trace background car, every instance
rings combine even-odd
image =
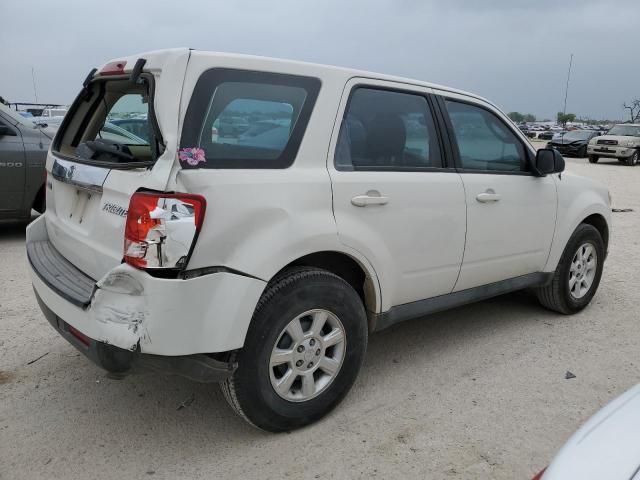
[[[640,385],[637,385],[614,400],[589,419],[569,440],[562,448],[547,469],[535,475],[534,480],[565,480],[569,479],[590,480],[640,480],[640,442],[637,435],[640,430]]]
[[[587,146],[590,140],[598,135],[597,131],[585,130],[575,130],[555,136],[547,145],[548,148],[553,148],[557,150],[562,154],[568,156],[576,156],[582,158],[587,157]]]
[[[538,134],[538,138],[544,140],[552,140],[554,135],[558,132],[551,130],[547,130],[542,132],[541,132]]]
[[[613,158],[630,166],[637,165],[640,161],[640,124],[619,124],[614,126],[604,135],[589,142],[587,149],[590,163],[597,163],[600,158]]]
[[[120,143],[124,145],[149,145],[147,140],[136,135],[118,125],[107,121],[100,131],[100,138],[111,141]]]
[[[145,142],[149,142],[149,127],[148,122],[146,118],[122,118],[118,119],[114,118],[109,120],[110,123],[119,127],[133,134],[137,137],[144,140]]]

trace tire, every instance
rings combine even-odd
[[[239,365],[233,375],[220,385],[228,402],[237,413],[255,427],[272,432],[289,431],[315,422],[336,407],[353,385],[365,356],[368,335],[367,320],[363,303],[353,287],[341,278],[327,271],[306,267],[289,270],[277,277],[268,285],[258,303],[242,349],[235,352],[232,359]],[[272,355],[276,348],[289,352],[286,362]],[[320,325],[326,316],[324,327],[311,336],[316,324]],[[332,340],[327,340],[332,334],[336,345],[329,346]],[[326,370],[325,361],[330,361],[332,368]],[[292,383],[285,380],[295,375],[296,379]],[[337,333],[342,329],[342,344]],[[295,332],[295,336],[288,333],[288,328]],[[291,325],[298,325],[302,330],[297,330]],[[287,386],[276,390],[278,384]],[[335,370],[332,377],[329,372]],[[309,387],[313,380],[313,389]]]
[[[640,151],[636,150],[633,155],[625,159],[625,164],[628,166],[634,166],[640,162]]]
[[[597,163],[599,159],[599,157],[594,155],[589,155],[588,158],[589,162],[593,164]]]
[[[582,158],[588,157],[587,156],[587,146],[585,145],[579,151],[578,150],[577,157]]]
[[[536,292],[539,302],[548,309],[567,315],[577,313],[586,307],[590,302],[598,288],[602,273],[605,254],[605,248],[603,240],[599,232],[595,227],[585,224],[580,224],[569,239],[556,269],[552,280],[546,285],[537,289]],[[589,276],[588,258],[582,262],[576,261],[579,249],[584,254],[590,250],[582,248],[586,245],[590,246],[595,256],[595,265],[592,272],[593,276]],[[590,280],[589,286],[583,292],[579,285],[584,285]],[[571,281],[578,275],[579,280],[573,282],[573,288],[570,287]],[[582,267],[576,267],[578,263]]]

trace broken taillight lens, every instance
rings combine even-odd
[[[143,192],[137,192],[131,197],[126,221],[124,245],[124,261],[137,268],[146,269],[184,269],[204,219],[206,201],[203,196],[187,194],[170,194]]]

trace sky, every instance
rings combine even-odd
[[[490,99],[506,111],[533,113],[539,118],[553,118],[562,109],[570,54],[574,54],[566,111],[594,119],[624,119],[622,104],[640,96],[640,41],[638,35],[640,0],[220,0],[0,0],[0,95],[10,101],[34,102],[32,67],[35,73],[38,101],[65,104],[72,102],[89,70],[117,57],[160,48],[183,47],[286,58],[356,68],[418,79],[470,91]]]

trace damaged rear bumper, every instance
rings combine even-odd
[[[157,278],[125,264],[118,265],[97,281],[86,276],[59,254],[48,238],[44,215],[30,224],[27,230],[27,250],[32,283],[42,310],[56,330],[95,362],[110,371],[122,371],[144,365],[154,369],[186,376],[185,370],[203,369],[224,370],[220,374],[229,375],[229,367],[213,364],[210,354],[226,352],[241,348],[256,304],[266,284],[258,279],[226,272],[220,272],[187,279],[173,279]],[[89,338],[89,345],[82,345],[82,337]]]
[[[124,349],[92,339],[67,323],[46,306],[36,291],[36,298],[45,317],[58,333],[84,355],[100,367],[112,373],[121,374],[127,374],[152,371],[185,377],[197,382],[206,383],[220,382],[232,375],[238,365],[217,360],[205,354],[200,354],[181,356],[163,356],[143,353]]]

